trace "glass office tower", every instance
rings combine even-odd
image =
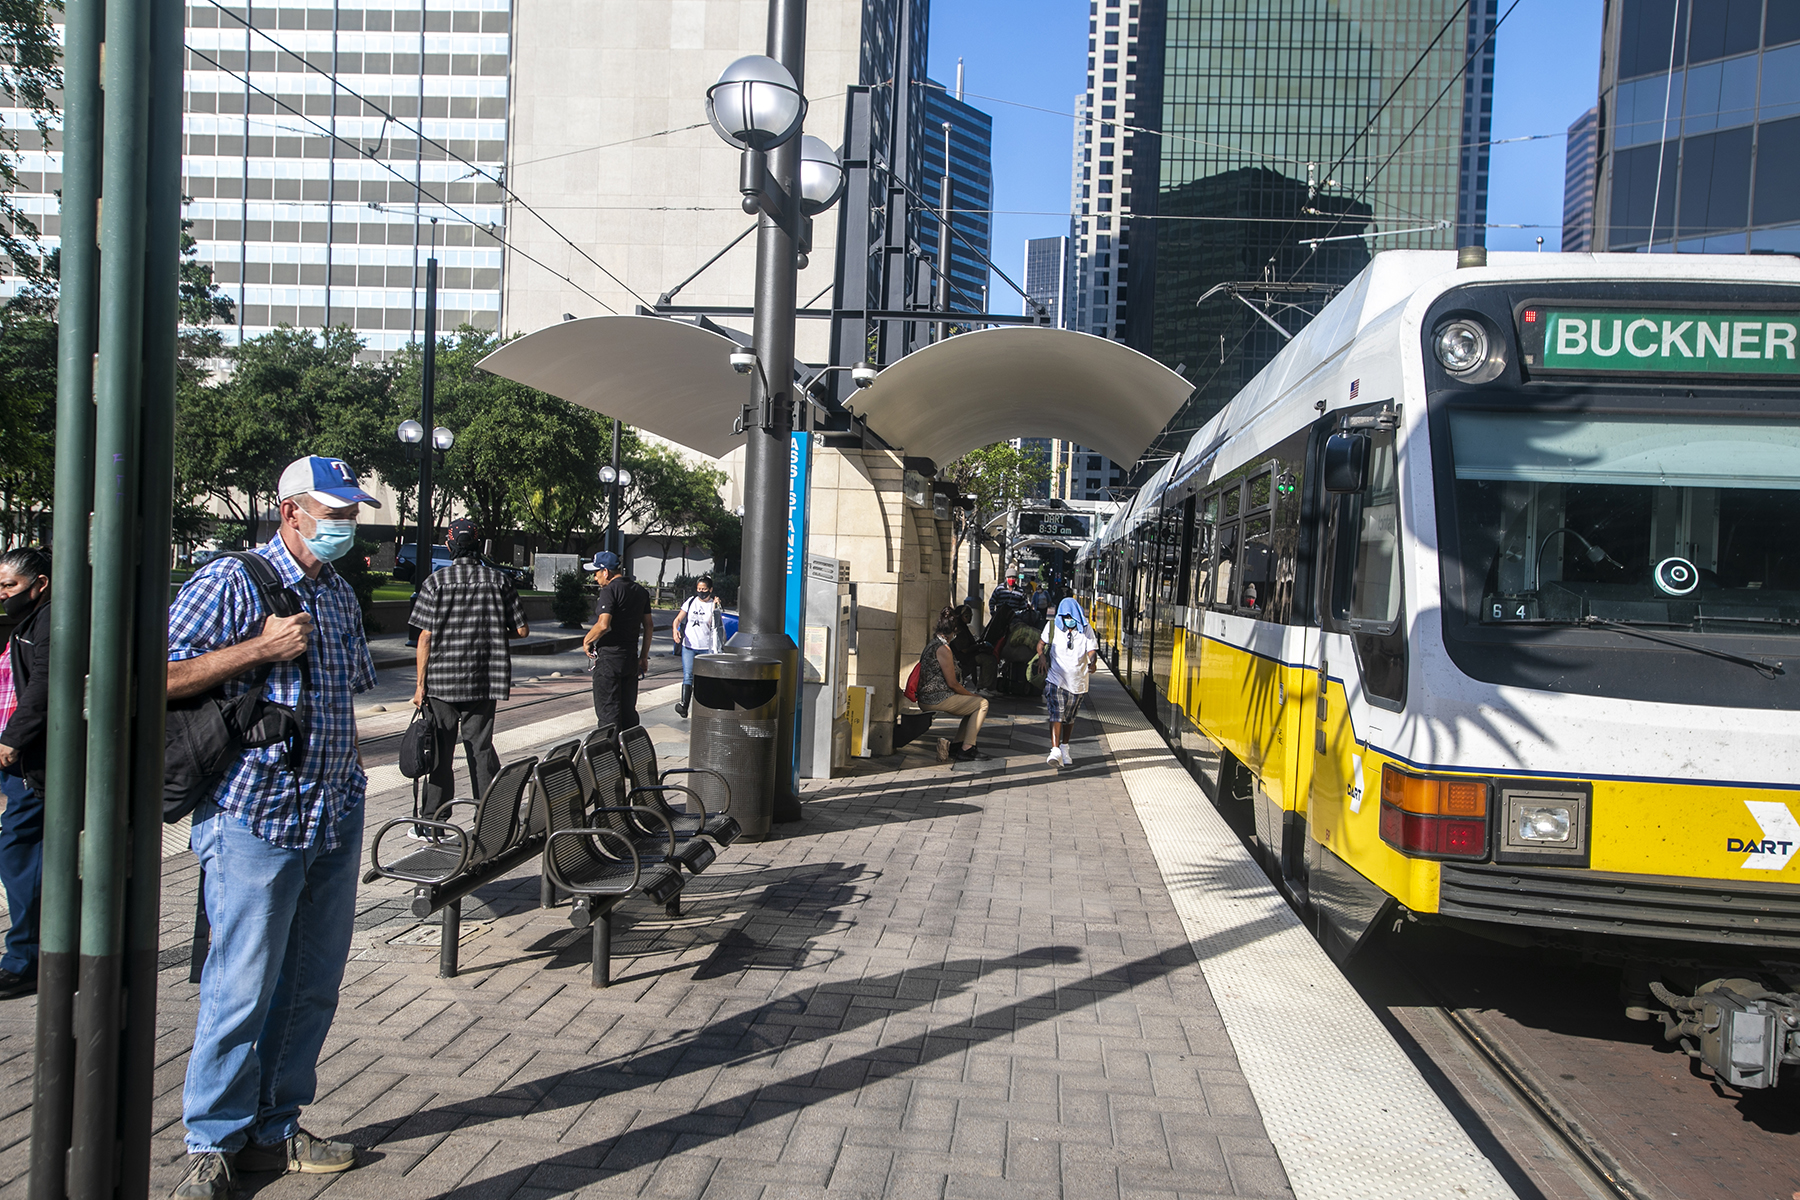
[[[1497,0],[1149,0],[1141,5],[1098,0],[1092,8],[1103,36],[1120,8],[1137,74],[1127,78],[1121,124],[1110,125],[1104,89],[1093,141],[1102,152],[1117,149],[1117,256],[1126,262],[1125,340],[1197,382],[1196,394],[1152,449],[1150,459],[1175,449],[1276,354],[1287,339],[1226,294],[1195,305],[1217,283],[1271,280],[1320,284],[1317,294],[1278,296],[1270,314],[1293,332],[1380,250],[1484,244]],[[1107,72],[1110,59],[1089,64]]]
[[[1564,203],[1560,250],[1564,252],[1586,252],[1593,249],[1593,208],[1598,142],[1598,107],[1590,109],[1568,127],[1566,138]]]
[[[1621,0],[1608,6],[1602,53],[1600,112],[1604,137],[1595,208],[1595,248],[1619,251],[1734,253],[1800,253],[1800,2],[1780,0]]]
[[[975,313],[986,309],[991,251],[992,167],[992,118],[935,83],[928,83],[924,89],[924,130],[921,145],[922,175],[917,186],[922,199],[935,210],[938,206],[940,182],[945,173],[945,125],[949,125],[949,174],[952,182],[951,223],[956,235],[951,240],[949,260],[951,280],[947,308]],[[939,224],[928,215],[921,219],[917,236],[924,259],[936,263],[939,235]]]

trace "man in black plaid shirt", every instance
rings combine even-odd
[[[412,700],[416,708],[429,703],[438,734],[435,766],[423,788],[418,814],[429,818],[454,797],[454,748],[460,728],[476,798],[483,793],[501,766],[492,744],[496,703],[509,697],[511,674],[509,636],[526,637],[530,631],[513,584],[498,572],[482,565],[477,555],[478,529],[466,518],[451,522],[446,540],[453,562],[427,576],[416,598],[409,624],[420,629],[416,658],[418,683]]]

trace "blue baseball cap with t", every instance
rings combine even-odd
[[[295,460],[284,469],[278,484],[278,502],[307,494],[324,506],[341,508],[358,502],[379,508],[380,502],[361,487],[354,471],[341,459],[314,455]]]
[[[617,554],[607,551],[597,552],[591,562],[582,564],[585,571],[595,571],[604,570],[615,572],[620,570],[620,560]]]

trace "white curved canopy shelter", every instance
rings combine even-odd
[[[984,329],[956,336],[921,349],[885,369],[872,386],[853,397],[850,404],[885,441],[943,465],[981,446],[1017,437],[1057,437],[1089,447],[1124,465],[1135,462],[1192,393],[1193,385],[1161,364],[1122,344],[1078,332],[1041,327],[1019,326]]]
[[[1189,397],[1193,385],[1155,361],[1119,343],[1067,330],[1021,326],[978,330],[927,346],[884,370],[873,385],[852,397],[851,406],[886,443],[943,465],[979,447],[1018,437],[1058,437],[1095,449],[1118,463],[1133,463]],[[712,457],[722,457],[743,443],[733,424],[750,398],[750,377],[732,372],[728,356],[740,343],[683,321],[648,316],[601,316],[558,323],[511,342],[482,360],[480,368],[599,412]]]
[[[728,359],[740,343],[692,324],[662,317],[620,315],[583,318],[552,325],[506,344],[482,360],[479,368],[607,415],[714,458],[723,457],[742,444],[742,435],[734,432],[734,422],[751,398],[750,376],[734,373]]]

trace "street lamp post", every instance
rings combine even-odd
[[[441,465],[443,456],[454,444],[455,436],[453,430],[435,425],[431,431],[431,447],[424,447],[425,425],[416,420],[409,419],[402,422],[397,429],[398,440],[408,447],[409,454],[418,453],[420,460],[420,500],[413,585],[416,593],[429,573],[433,543],[430,510],[431,473],[434,463]],[[427,422],[431,419],[431,387],[428,382],[422,404],[422,414]],[[435,269],[428,269],[428,281],[435,275]],[[432,306],[428,302],[428,313]]]
[[[752,349],[758,369],[752,372],[752,411],[746,424],[744,554],[740,628],[730,648],[770,655],[782,663],[774,816],[777,821],[799,819],[799,802],[794,790],[793,730],[798,684],[799,650],[785,628],[788,468],[795,402],[793,374],[797,274],[810,248],[810,217],[834,205],[844,186],[844,171],[836,153],[819,139],[798,136],[807,110],[803,90],[806,0],[769,0],[766,56],[747,56],[731,64],[707,94],[707,118],[722,138],[742,150],[739,187],[745,212],[759,213]]]
[[[619,555],[623,565],[623,541],[620,529],[621,492],[631,484],[633,476],[630,470],[619,465],[619,447],[617,439],[617,424],[615,420],[613,463],[600,469],[599,478],[609,489],[609,523],[605,545],[608,550]]]

